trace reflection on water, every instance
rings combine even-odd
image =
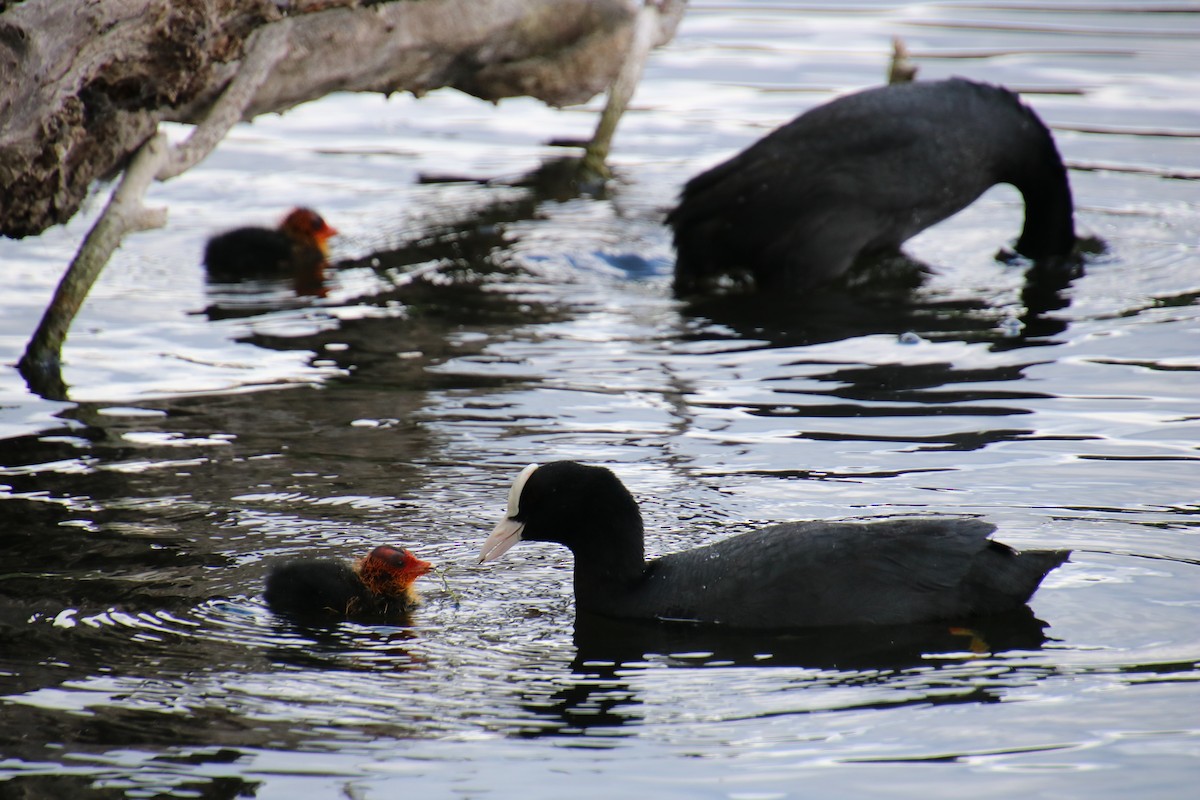
[[[576,620],[573,641],[577,651],[570,678],[552,696],[530,696],[526,707],[538,716],[538,725],[521,732],[525,735],[597,735],[597,728],[612,729],[642,721],[647,714],[636,685],[644,671],[666,668],[729,673],[732,684],[717,693],[724,698],[709,702],[729,705],[726,715],[752,717],[756,714],[738,708],[736,670],[748,668],[789,673],[783,681],[815,694],[849,688],[866,688],[850,706],[857,709],[936,704],[1000,702],[1008,689],[1037,679],[1035,671],[1021,666],[1021,654],[1012,654],[1008,663],[992,654],[1036,650],[1045,641],[1044,624],[1027,612],[981,621],[969,627],[945,625],[871,626],[858,628],[813,630],[774,635],[749,635],[717,628],[618,621],[582,615]],[[803,701],[793,697],[788,714],[801,714],[827,710],[825,698],[806,710]]]
[[[1017,613],[959,623],[857,627],[803,630],[765,636],[707,626],[647,624],[581,615],[576,619],[574,635],[578,665],[601,662],[618,665],[641,662],[657,656],[675,664],[738,666],[760,665],[801,667],[845,672],[876,669],[883,673],[925,666],[940,656],[947,658],[980,656],[1012,650],[1035,650],[1044,643],[1046,623],[1034,617],[1027,608]]]
[[[74,403],[39,402],[12,379],[0,384],[0,543],[0,687],[3,796],[392,796],[408,788],[432,795],[551,797],[588,775],[609,794],[664,797],[821,795],[926,797],[968,780],[983,795],[1175,796],[1194,778],[1197,548],[1197,299],[1195,182],[1162,177],[1197,175],[1193,14],[1119,6],[910,6],[870,2],[851,8],[695,6],[675,44],[656,55],[616,145],[618,180],[601,192],[561,179],[561,160],[539,142],[589,130],[595,118],[516,103],[495,109],[449,95],[419,101],[340,98],[241,130],[198,171],[166,186],[173,227],[128,241],[90,300],[66,350]],[[740,296],[682,304],[669,296],[671,249],[660,219],[683,181],[813,104],[880,79],[892,34],[904,34],[926,78],[958,73],[1026,89],[1071,164],[1080,227],[1106,242],[1080,275],[1049,274],[994,259],[995,244],[1020,226],[1016,195],[996,193],[910,243],[908,259],[929,269],[918,289],[831,291],[795,304]],[[997,523],[1006,542],[1076,551],[1032,599],[1032,615],[977,624],[795,633],[783,638],[575,618],[565,552],[531,545],[501,565],[476,566],[477,547],[502,508],[514,467],[561,458],[612,464],[642,503],[652,556],[785,519],[863,517],[907,511],[973,514]],[[423,578],[424,603],[404,625],[297,626],[268,613],[260,594],[270,564],[299,554],[348,559],[381,542],[409,546],[445,571],[447,584]],[[320,296],[284,283],[204,284],[198,253],[210,232],[310,199],[343,231]],[[71,231],[0,247],[11,278],[0,326],[5,353],[18,350],[71,246]]]

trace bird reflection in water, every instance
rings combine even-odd
[[[651,703],[640,676],[648,669],[794,669],[802,671],[795,684],[798,692],[845,687],[903,689],[882,701],[877,693],[854,697],[854,708],[943,705],[1001,702],[1009,686],[1027,686],[1030,680],[1049,674],[1033,665],[1019,662],[1008,654],[1026,656],[1044,646],[1046,625],[1026,607],[1006,614],[954,623],[935,623],[889,626],[853,626],[768,633],[680,623],[666,625],[654,621],[620,620],[584,612],[576,615],[574,635],[575,652],[570,675],[545,696],[527,690],[525,708],[539,721],[518,731],[522,737],[591,735],[642,722],[643,707]],[[963,679],[962,670],[971,671],[975,661],[987,664],[987,684]],[[804,713],[804,705],[798,702],[795,713]]]

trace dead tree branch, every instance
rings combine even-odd
[[[417,95],[447,86],[493,101],[512,96],[532,96],[555,106],[581,103],[606,89],[626,59],[640,0],[292,0],[105,0],[98,2],[27,0],[0,11],[0,235],[22,238],[71,219],[96,181],[114,175],[165,120],[196,124],[209,117],[212,106],[245,67],[249,40],[256,31],[280,27],[286,48],[244,107],[241,119],[284,110],[335,91],[412,92]],[[668,0],[653,41],[660,44],[672,37],[686,0]]]

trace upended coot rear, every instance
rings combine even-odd
[[[416,557],[409,551],[389,546],[378,546],[366,556],[352,563],[328,559],[295,559],[275,567],[267,574],[264,598],[272,611],[296,616],[352,618],[397,616],[409,612],[419,604],[419,597],[414,586],[415,581],[433,568],[431,564]]]
[[[668,216],[677,252],[674,287],[678,295],[700,294],[738,283],[760,290],[796,293],[843,276],[859,256],[897,251],[908,238],[965,208],[994,184],[1008,183],[1020,190],[1025,202],[1025,225],[1014,249],[1023,256],[1052,266],[1070,257],[1075,243],[1072,197],[1066,171],[1049,130],[1029,107],[1005,88],[959,79],[888,85],[851,94],[808,111],[729,160],[689,180],[678,205]]]
[[[480,562],[495,560],[520,540],[556,542],[567,546],[574,554],[574,588],[577,610],[614,617],[714,623],[741,628],[778,629],[840,625],[897,624],[966,619],[1020,610],[1048,572],[1067,560],[1070,551],[1018,551],[988,538],[995,527],[980,520],[950,517],[893,519],[869,522],[801,522],[785,523],[645,562],[642,520],[635,500],[609,469],[562,461],[523,469],[510,490],[507,514],[482,547]]]

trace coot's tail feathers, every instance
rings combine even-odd
[[[1048,551],[1037,550],[1020,552],[998,542],[990,541],[988,548],[975,559],[964,586],[972,594],[968,606],[983,614],[1001,613],[1024,605],[1035,592],[1046,575],[1069,559],[1070,550]]]

